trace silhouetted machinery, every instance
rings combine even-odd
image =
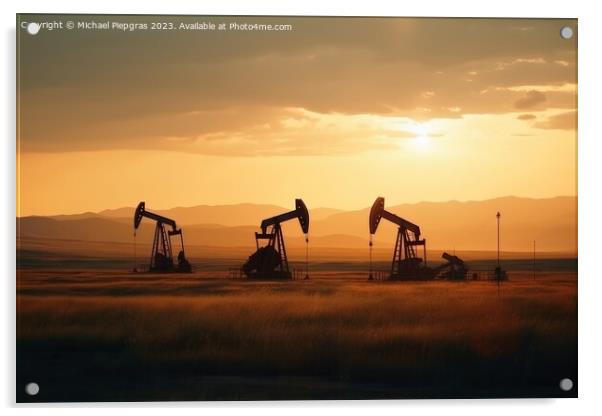
[[[469,269],[463,260],[456,256],[444,252],[442,255],[443,260],[444,258],[448,262],[434,268],[435,273],[435,277],[440,279],[455,280],[462,280],[466,279]]]
[[[304,203],[301,199],[295,199],[295,210],[269,218],[263,220],[261,224],[261,233],[256,232],[255,235],[257,251],[249,257],[247,261],[242,268],[246,276],[250,278],[281,279],[290,279],[292,276],[289,268],[288,259],[281,227],[281,223],[293,219],[298,219],[305,237],[306,245],[308,245],[309,213]],[[267,244],[260,247],[260,240],[267,240]],[[306,257],[306,274],[305,278],[308,278],[307,271],[307,255]]]
[[[372,238],[375,233],[382,218],[383,218],[397,225],[398,230],[391,268],[390,279],[400,280],[427,279],[434,277],[433,270],[426,267],[426,243],[425,239],[420,239],[420,227],[384,209],[384,198],[378,197],[375,201],[370,211],[369,221],[370,237],[370,245],[372,248]],[[424,259],[417,256],[417,247],[423,246],[423,251]]]
[[[145,202],[140,202],[137,207],[134,214],[134,227],[135,233],[144,217],[148,218],[156,222],[149,271],[154,272],[191,272],[193,268],[185,256],[182,230],[177,228],[176,222],[169,218],[150,212],[145,209]],[[176,235],[180,236],[181,249],[177,257],[177,265],[174,261],[172,251],[171,237]],[[165,228],[170,227],[170,229]]]

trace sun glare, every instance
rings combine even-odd
[[[431,140],[429,136],[427,135],[421,135],[415,137],[411,139],[413,147],[421,151],[425,151],[429,149],[431,145]]]
[[[415,149],[415,150],[424,151],[428,150],[431,146],[431,139],[429,136],[427,129],[424,125],[416,123],[411,127],[411,131],[416,135],[412,138],[410,140],[411,147]]]

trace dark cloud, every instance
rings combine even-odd
[[[533,108],[545,102],[547,98],[545,93],[535,90],[530,90],[525,95],[516,101],[515,100],[514,106],[518,109],[526,109]]]
[[[532,114],[522,114],[518,116],[517,119],[525,121],[532,120],[536,119],[536,116]]]
[[[321,114],[376,114],[412,118],[418,120],[474,114],[515,112],[515,104],[523,108],[574,108],[574,92],[546,91],[546,100],[512,88],[517,86],[560,85],[576,82],[575,43],[558,38],[558,28],[575,21],[535,19],[435,19],[297,18],[275,17],[268,18],[168,17],[171,21],[232,21],[291,23],[295,29],[291,32],[245,32],[149,31],[145,32],[57,31],[19,37],[20,118],[23,149],[46,151],[52,149],[143,147],[156,148],[164,137],[189,137],[178,145],[182,148],[199,136],[227,137],[228,133],[250,129],[259,124],[277,124],[285,108],[301,108]],[[117,20],[140,21],[148,18],[122,16]]]

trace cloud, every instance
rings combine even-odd
[[[535,90],[531,90],[526,93],[525,96],[515,101],[514,106],[518,109],[526,109],[535,107],[540,104],[546,101],[546,94],[542,92]]]
[[[569,111],[554,115],[549,117],[545,120],[535,123],[535,128],[546,129],[571,130],[575,130],[577,126],[577,111]]]
[[[347,115],[338,113],[322,114],[299,108],[256,107],[252,108],[241,107],[218,111],[200,111],[162,117],[145,118],[133,121],[125,120],[119,124],[111,124],[89,131],[83,145],[72,141],[48,142],[43,146],[33,147],[31,143],[25,143],[26,151],[45,152],[62,152],[74,150],[104,150],[103,138],[115,131],[120,132],[120,140],[113,142],[112,149],[132,149],[144,141],[144,149],[187,152],[208,155],[247,156],[291,156],[334,155],[383,150],[398,148],[400,141],[417,136],[412,129],[416,122],[409,119],[378,116],[365,114]],[[231,118],[237,123],[225,123]]]
[[[399,148],[400,140],[415,137],[415,133],[409,130],[413,124],[411,120],[396,119],[394,124],[385,117],[377,117],[365,115],[320,114],[297,108],[290,108],[282,111],[277,121],[256,124],[249,128],[205,134],[195,137],[182,139],[186,146],[185,151],[216,155],[253,156],[298,156],[337,155]]]
[[[543,89],[575,83],[576,73],[576,49],[574,43],[557,41],[557,28],[563,21],[528,19],[529,31],[517,30],[517,20],[465,19],[392,19],[245,17],[245,21],[292,23],[293,32],[199,33],[172,31],[117,33],[82,32],[75,36],[65,30],[21,38],[19,43],[20,65],[20,133],[22,149],[26,151],[56,151],[61,149],[166,148],[161,138],[189,138],[169,141],[177,150],[196,152],[194,137],[211,137],[211,143],[232,140],[230,134],[236,133],[239,139],[252,144],[259,125],[276,125],[286,118],[286,109],[304,109],[314,114],[356,117],[364,114],[425,120],[437,118],[459,118],[467,114],[502,114],[529,108],[574,109],[575,90]],[[192,20],[196,17],[167,17],[173,20]],[[536,86],[543,88],[525,91],[523,86]],[[124,19],[134,21],[145,18],[130,16]],[[211,17],[227,21],[233,18]],[[498,70],[500,62],[508,64]]]
[[[498,62],[496,66],[496,70],[502,71],[507,69],[509,67],[514,65],[527,63],[528,64],[545,64],[546,60],[541,57],[536,57],[538,58],[519,58],[512,60],[514,61],[506,62]]]
[[[522,114],[518,116],[517,119],[520,120],[526,121],[536,119],[536,116],[532,114]]]

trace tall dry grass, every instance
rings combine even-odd
[[[91,279],[92,289],[87,292],[80,287],[73,291],[73,281],[63,281],[64,293],[56,289],[62,284],[38,283],[38,291],[28,291],[37,284],[21,282],[20,288],[25,293],[18,296],[17,338],[25,371],[30,373],[33,360],[43,360],[54,371],[62,366],[76,364],[93,373],[100,368],[135,374],[143,368],[154,376],[158,374],[271,377],[308,377],[364,384],[392,385],[419,388],[423,392],[466,391],[490,388],[492,392],[514,379],[541,390],[549,378],[559,379],[576,370],[576,280],[557,277],[552,281],[506,283],[499,289],[490,282],[435,282],[417,283],[304,281],[277,283],[235,282],[220,280],[184,284],[187,289],[166,295],[149,289],[161,284],[155,280],[143,281],[138,291],[107,296],[107,283]]]

